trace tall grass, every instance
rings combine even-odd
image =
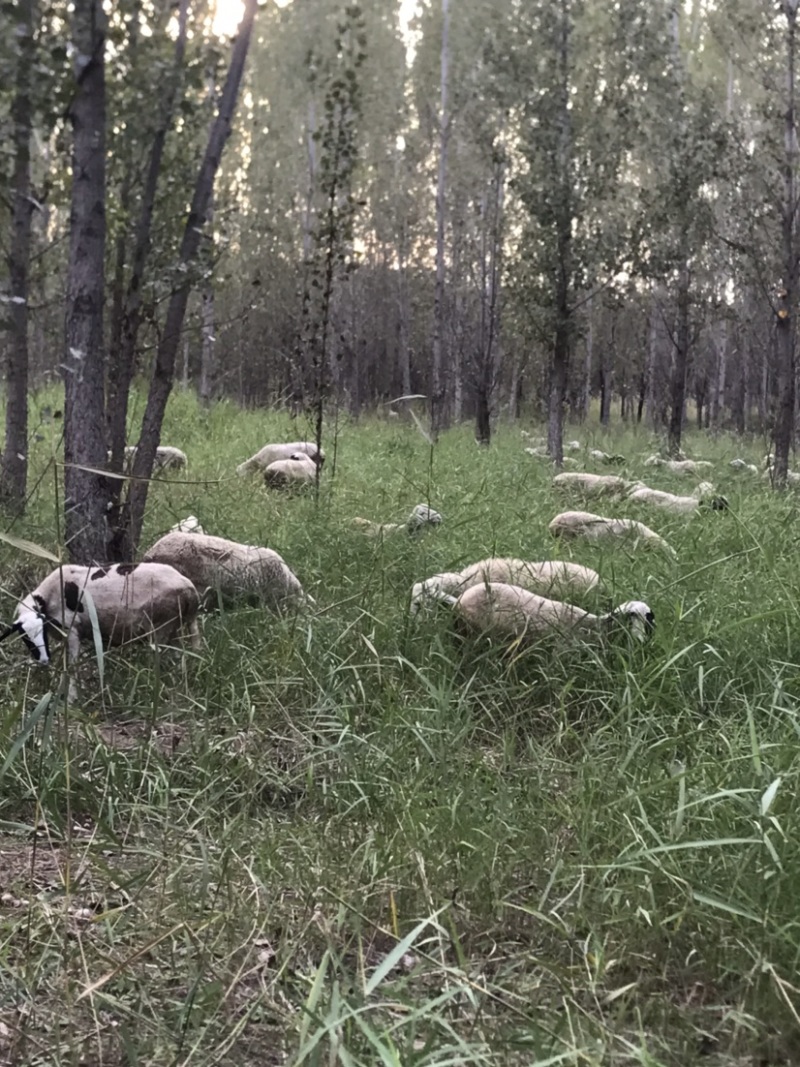
[[[555,495],[547,468],[524,453],[517,429],[501,428],[490,451],[477,450],[467,428],[446,433],[433,452],[413,426],[373,421],[342,425],[335,479],[326,468],[320,500],[271,494],[232,471],[267,440],[307,435],[285,416],[218,406],[204,417],[189,396],[176,395],[163,439],[187,450],[189,472],[154,484],[143,538],[147,544],[185,514],[196,513],[207,531],[278,549],[318,602],[311,616],[281,620],[252,608],[205,618],[203,654],[189,657],[187,680],[173,655],[136,646],[105,655],[103,687],[90,648],[81,669],[83,700],[76,708],[43,699],[51,679],[11,640],[0,647],[0,1057],[14,1063],[371,1065],[795,1063],[800,1057],[798,798],[800,679],[796,495],[774,496],[763,482],[730,473],[726,461],[738,454],[757,463],[764,448],[727,439],[689,438],[690,453],[716,462],[715,482],[731,501],[731,511],[681,519],[623,503],[594,508],[643,519],[676,546],[678,564],[653,555],[556,545],[546,530],[551,517],[570,505]],[[599,610],[633,597],[648,600],[658,619],[654,639],[646,648],[547,641],[517,656],[454,637],[445,611],[410,622],[407,597],[413,581],[494,554],[556,559],[563,554],[601,570],[603,590],[585,604]],[[31,452],[34,496],[12,532],[58,552],[53,467],[59,428],[47,422]],[[677,491],[693,482],[641,466],[654,444],[646,433],[585,426],[573,435],[629,456],[629,474]],[[348,525],[354,515],[395,522],[423,500],[444,513],[444,526],[424,538],[369,541]],[[51,563],[3,546],[3,616]]]

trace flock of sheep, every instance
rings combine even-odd
[[[245,544],[206,534],[192,515],[175,526],[146,551],[141,563],[86,566],[64,565],[53,571],[19,603],[14,622],[0,635],[0,641],[18,632],[39,664],[50,663],[49,633],[54,630],[66,636],[69,662],[77,660],[81,641],[99,636],[107,647],[147,636],[166,643],[185,632],[199,648],[198,614],[203,607],[252,603],[278,612],[307,608],[315,603],[282,557],[270,548]],[[411,616],[434,602],[450,608],[460,628],[515,641],[531,640],[548,631],[605,631],[623,622],[634,637],[643,641],[653,629],[654,617],[646,602],[629,600],[607,614],[595,615],[571,603],[597,588],[599,576],[594,570],[573,562],[491,557],[454,572],[444,572],[414,584],[411,593]],[[688,496],[675,495],[615,476],[570,471],[557,474],[552,482],[558,490],[584,499],[631,500],[684,516],[705,508],[724,511],[729,504],[705,481]],[[655,531],[635,520],[567,510],[553,517],[548,530],[558,540],[619,543],[631,548],[656,548],[675,559],[674,549]],[[307,485],[318,479],[325,453],[310,441],[267,445],[236,469],[240,475],[260,472],[269,488]],[[416,506],[404,524],[378,524],[362,518],[353,519],[353,526],[372,538],[404,531],[412,537],[441,524],[442,516],[425,503]],[[645,464],[698,475],[712,466],[702,461],[668,460],[652,455]],[[156,469],[185,469],[187,456],[178,449],[161,446],[156,457]],[[625,458],[594,450],[595,461],[617,464]],[[136,448],[128,448],[125,461],[132,463]],[[742,470],[750,468],[741,460],[731,465]],[[76,696],[71,682],[70,700]]]

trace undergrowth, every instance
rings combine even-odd
[[[282,415],[217,406],[205,417],[190,396],[176,395],[162,439],[189,453],[189,471],[153,483],[142,548],[190,512],[212,533],[278,549],[317,602],[311,614],[285,620],[250,608],[204,618],[204,651],[185,657],[136,646],[105,655],[102,687],[91,649],[84,652],[79,705],[44,699],[59,679],[30,663],[18,641],[0,646],[0,1057],[16,1064],[388,1064],[441,1067],[447,1064],[791,1064],[800,1060],[798,877],[800,650],[797,498],[727,468],[734,455],[759,463],[760,443],[689,435],[687,451],[715,463],[714,481],[732,507],[687,519],[623,503],[591,504],[587,509],[640,518],[676,547],[679,563],[651,554],[556,545],[546,528],[554,513],[579,504],[556,496],[546,464],[525,454],[518,427],[501,426],[490,450],[478,450],[467,427],[448,432],[433,451],[412,423],[342,421],[334,474],[330,440],[320,497],[271,494],[233,469],[267,441],[308,437],[308,428]],[[631,598],[647,600],[658,621],[652,642],[641,648],[548,640],[512,657],[496,646],[456,638],[446,610],[408,618],[411,583],[496,553],[538,560],[565,556],[599,569],[604,588],[583,604],[599,611]],[[59,553],[54,497],[60,425],[44,416],[31,449],[32,496],[26,516],[3,528]],[[658,488],[689,491],[693,480],[642,466],[655,443],[644,430],[585,425],[569,435],[628,457],[626,472]],[[443,512],[444,525],[423,538],[370,541],[349,525],[353,516],[399,522],[421,501]],[[52,565],[7,546],[2,551],[3,617]],[[50,395],[35,398],[35,410],[58,405]]]

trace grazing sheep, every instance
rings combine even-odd
[[[732,469],[743,473],[746,472],[750,474],[756,475],[760,472],[755,464],[751,464],[740,458],[736,458],[730,461],[729,465]]]
[[[638,484],[629,482],[617,476],[609,475],[600,475],[583,472],[569,472],[556,475],[553,480],[553,486],[559,489],[573,491],[577,494],[586,497],[623,497]]]
[[[646,603],[639,601],[630,601],[621,605],[608,614],[597,616],[568,603],[544,598],[518,586],[501,583],[488,583],[471,587],[458,597],[444,598],[451,605],[457,617],[467,628],[509,639],[521,639],[534,640],[552,632],[608,631],[615,622],[629,622],[633,636],[642,642],[648,637],[655,625],[654,615]]]
[[[523,450],[534,458],[549,462],[553,462],[550,456],[545,449],[535,449],[527,448]],[[572,457],[564,456],[562,460],[562,466],[569,468],[577,468],[578,462]]]
[[[642,523],[630,519],[616,518],[609,518],[582,511],[569,511],[557,515],[549,525],[550,533],[557,538],[597,541],[621,542],[634,548],[659,548],[672,558],[677,558],[675,551],[665,540]]]
[[[354,517],[351,524],[358,529],[368,537],[377,538],[403,531],[413,537],[417,536],[429,527],[436,527],[442,524],[442,515],[425,504],[418,504],[414,508],[405,523],[396,523],[380,524],[361,517]]]
[[[296,442],[268,444],[247,460],[236,468],[237,474],[241,475],[265,471],[272,463],[292,458],[297,453],[307,454],[321,469],[325,460],[324,450],[318,449],[314,442],[300,441]]]
[[[458,572],[443,572],[413,585],[410,612],[415,616],[426,601],[440,601],[448,596],[456,597],[474,585],[496,582],[512,584],[542,595],[573,593],[587,593],[596,587],[599,582],[599,576],[596,571],[578,564],[562,561],[531,562],[513,558],[492,557],[475,563]]]
[[[238,603],[264,604],[277,611],[290,604],[297,605],[310,602],[299,581],[278,553],[263,547],[247,545],[211,535],[177,532],[168,533],[155,543],[144,556],[144,561],[169,564],[192,582],[203,599],[221,600],[223,604],[232,606]]]
[[[591,449],[589,452],[589,457],[600,462],[610,465],[623,465],[626,461],[625,456],[618,454],[610,454],[598,449]]]
[[[170,532],[197,533],[202,534],[205,532],[196,516],[191,515],[177,523],[171,527]]]
[[[580,451],[582,447],[581,443],[577,440],[571,440],[565,446],[566,450],[571,451]]]
[[[170,446],[157,446],[153,466],[153,473],[170,469],[178,470],[187,468],[188,462],[186,454],[180,449]],[[125,446],[125,465],[127,469],[131,469],[135,460],[137,452],[137,446]]]
[[[294,489],[306,487],[314,483],[317,475],[317,467],[314,461],[306,453],[296,453],[286,459],[278,460],[267,466],[264,472],[264,481],[267,488]]]
[[[714,487],[709,483],[701,483],[690,496],[681,496],[643,486],[636,487],[629,495],[629,500],[652,505],[679,514],[690,514],[695,513],[704,508],[709,508],[716,511],[726,510],[729,506],[727,499],[722,495],[714,495]]]
[[[524,429],[520,431],[522,437],[528,441],[534,446],[538,447],[542,446],[546,446],[546,437],[534,435]]]
[[[35,660],[46,665],[51,660],[48,637],[52,626],[66,631],[68,658],[71,663],[77,660],[81,641],[93,636],[92,614],[87,600],[93,604],[102,641],[105,646],[118,645],[128,641],[152,636],[161,642],[169,642],[183,627],[190,634],[193,646],[199,648],[200,638],[196,617],[199,609],[199,595],[192,582],[171,566],[161,563],[117,564],[106,567],[65,565],[53,571],[18,606],[15,622],[0,635],[0,642],[15,632],[20,634]],[[76,689],[70,683],[69,700],[76,699]]]
[[[762,474],[762,479],[766,481],[772,481],[774,477],[774,467],[775,457],[773,453],[769,453],[764,458],[765,469]],[[800,473],[788,469],[786,479],[787,485],[795,486],[800,485]]]
[[[683,473],[690,474],[697,473],[701,471],[713,469],[713,464],[709,461],[684,459],[680,460],[672,459],[666,459],[657,455],[652,455],[644,461],[644,466],[657,466],[662,467],[674,473]]]

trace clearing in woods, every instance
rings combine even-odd
[[[104,692],[90,648],[83,655],[80,705],[47,711],[40,701],[54,677],[30,664],[16,640],[0,648],[0,917],[0,1062],[19,1064],[403,1064],[650,1064],[789,1064],[800,1060],[798,771],[800,747],[800,570],[797,565],[798,494],[773,495],[760,479],[728,469],[734,455],[759,463],[763,444],[689,437],[689,453],[715,462],[713,480],[732,508],[686,519],[625,502],[580,503],[556,494],[546,464],[525,454],[518,427],[501,427],[490,451],[477,450],[468,427],[445,434],[433,454],[412,424],[341,423],[334,479],[330,439],[320,498],[271,494],[233,468],[268,440],[302,438],[309,430],[277,414],[241,413],[222,403],[204,422],[190,397],[175,397],[162,440],[188,452],[190,468],[154,487],[142,547],[190,512],[212,533],[278,549],[317,601],[311,614],[281,621],[252,608],[204,618],[205,650],[182,673],[173,654],[132,647],[106,656]],[[412,582],[492,554],[573,559],[600,570],[604,588],[584,603],[599,610],[636,597],[653,607],[658,626],[649,646],[571,644],[554,639],[509,653],[454,638],[446,609],[407,617]],[[680,558],[554,543],[546,529],[553,515],[569,506],[642,519],[674,544]],[[12,532],[53,550],[58,547],[51,462],[58,430],[47,425],[32,457],[35,498]],[[689,491],[697,481],[641,465],[655,443],[645,431],[608,434],[589,424],[569,431],[587,444],[629,457],[621,473],[671,491]],[[348,524],[353,516],[396,522],[422,501],[443,512],[443,526],[421,538],[366,539]],[[3,618],[51,564],[4,547]]]

